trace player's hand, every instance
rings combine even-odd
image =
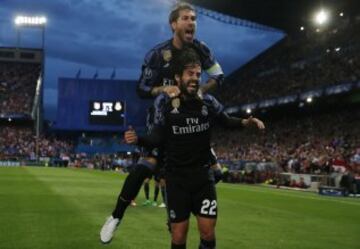
[[[213,180],[215,183],[216,184],[220,181],[222,180],[223,176],[222,169],[219,163],[215,163],[217,164],[212,165],[209,170],[211,171],[209,172],[212,176]]]
[[[165,88],[164,86],[163,92],[167,94],[170,98],[174,98],[180,95],[180,93],[181,93],[179,88],[176,86],[166,86]]]
[[[125,131],[124,136],[125,143],[130,144],[137,144],[138,140],[138,137],[134,129],[130,126],[129,127],[127,131]]]
[[[247,119],[244,119],[243,121],[243,125],[246,126],[252,125],[252,124],[256,125],[258,129],[263,130],[265,129],[265,127],[264,123],[260,120],[251,116]]]

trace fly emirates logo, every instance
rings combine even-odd
[[[199,133],[207,130],[211,127],[210,126],[209,122],[201,123],[199,125],[199,118],[186,118],[186,126],[179,126],[173,125],[172,128],[174,134],[177,135],[190,134],[195,133]]]

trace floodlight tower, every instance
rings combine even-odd
[[[37,162],[39,159],[39,144],[40,134],[42,115],[42,98],[43,88],[45,61],[45,30],[47,19],[45,16],[17,16],[14,21],[17,28],[17,49],[19,49],[21,44],[20,43],[21,34],[20,32],[20,28],[36,28],[41,29],[42,36],[41,49],[42,50],[41,55],[41,71],[37,82],[35,95],[34,100],[34,108],[32,113],[32,117],[36,120],[35,128],[36,134],[36,156]]]
[[[42,44],[41,48],[44,49],[45,45],[45,27],[47,22],[47,18],[43,16],[17,16],[14,21],[17,28],[17,46],[19,49],[20,45],[20,28],[24,27],[25,28],[40,28],[42,31]]]

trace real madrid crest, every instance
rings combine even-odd
[[[170,216],[170,218],[175,219],[176,218],[176,214],[174,210],[170,210],[169,214]]]
[[[208,111],[207,106],[203,105],[202,107],[202,111],[201,112],[203,116],[207,116],[208,115]]]
[[[171,60],[172,56],[171,50],[162,50],[163,59],[167,62],[169,62]]]
[[[172,99],[172,102],[171,103],[173,108],[179,108],[180,106],[180,98],[177,97],[177,98]]]
[[[180,106],[180,98],[177,97],[177,98],[172,99],[171,104],[173,108],[173,111],[172,109],[171,113],[176,114],[180,113],[179,112],[178,109]]]

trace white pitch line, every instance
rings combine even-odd
[[[277,189],[272,189],[275,191],[266,191],[269,190],[273,190],[271,189],[267,189],[264,191],[260,190],[260,187],[250,187],[242,185],[240,186],[235,186],[224,184],[220,185],[222,186],[217,186],[220,188],[235,189],[248,191],[264,193],[269,193],[277,195],[286,196],[290,197],[308,199],[322,201],[327,201],[340,203],[358,206],[360,206],[360,202],[352,202],[336,199],[330,199],[331,197],[327,197],[323,196],[313,197],[301,195],[297,195],[296,193],[292,194],[285,193],[279,191],[285,191],[285,190]],[[340,197],[332,197],[334,198],[342,198]],[[287,190],[288,191],[293,191],[291,190]],[[278,191],[280,192],[275,192]],[[307,193],[310,194],[312,193]]]

